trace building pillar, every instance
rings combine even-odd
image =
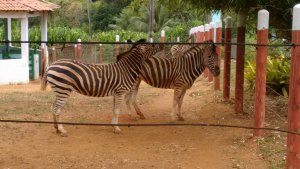
[[[29,81],[29,43],[21,43],[21,56],[23,61],[23,65],[25,72],[21,72],[24,73],[25,83],[28,83]],[[21,19],[21,41],[29,41],[29,32],[28,21],[28,17],[26,17]]]

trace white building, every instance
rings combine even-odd
[[[7,18],[7,26],[3,29],[7,29],[7,39],[10,40],[13,35],[11,33],[11,19],[21,19],[21,37],[20,41],[29,41],[29,34],[28,17],[41,17],[41,41],[47,41],[47,23],[48,13],[53,11],[59,7],[58,5],[42,0],[0,0],[0,18]],[[29,43],[21,43],[21,59],[10,59],[0,58],[0,84],[20,84],[29,82]],[[42,44],[42,48],[46,48],[46,44]]]

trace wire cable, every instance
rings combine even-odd
[[[64,122],[56,122],[58,123],[51,121],[42,121],[22,120],[6,120],[0,119],[0,123],[19,123],[38,124],[62,124],[66,125],[85,126],[118,126],[137,127],[167,127],[182,126],[201,127],[212,127],[231,128],[249,129],[254,130],[263,130],[274,131],[291,134],[300,136],[300,132],[290,131],[282,129],[277,128],[273,128],[263,127],[262,128],[246,126],[232,125],[220,124],[200,123],[152,123],[138,124],[126,123],[128,124],[122,123],[118,124],[102,123],[84,123]]]

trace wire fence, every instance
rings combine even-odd
[[[128,44],[132,44],[135,42],[112,42],[92,41],[83,41],[81,42],[73,41],[31,41],[0,41],[1,44],[17,43],[18,44],[25,43],[44,44],[52,46],[54,44],[64,44],[62,45],[71,44],[99,44],[97,45],[104,44],[124,44],[122,45]],[[275,44],[266,44],[248,43],[228,42],[223,42],[217,43],[219,42],[214,42],[215,45],[223,45],[227,44],[236,45],[255,46],[259,46],[276,47],[288,46],[292,47],[296,46],[300,46],[300,44],[289,43]],[[207,44],[207,42],[139,42],[139,44],[156,44],[175,45],[194,45]]]
[[[261,128],[246,126],[232,125],[220,124],[200,123],[154,123],[134,124],[129,123],[125,124],[121,123],[120,124],[102,123],[84,123],[64,122],[60,122],[44,121],[40,121],[20,120],[0,120],[1,123],[19,123],[38,124],[60,124],[78,126],[118,126],[137,127],[171,127],[182,126],[201,127],[211,127],[230,128],[246,129],[255,130],[264,130],[281,132],[290,134],[299,135],[300,135],[300,132],[289,131],[287,130],[276,128],[269,128],[265,127]]]

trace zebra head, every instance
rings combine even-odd
[[[140,51],[143,55],[143,58],[146,59],[147,59],[153,56],[158,52],[162,51],[164,48],[164,44],[154,44],[148,43],[150,44],[142,44],[136,45],[139,47]]]
[[[218,56],[216,52],[216,47],[212,40],[208,41],[205,42],[208,44],[204,44],[203,51],[204,61],[207,68],[211,71],[214,76],[218,76],[220,73],[220,69],[218,65]]]

